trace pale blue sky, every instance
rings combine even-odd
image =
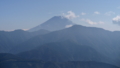
[[[72,18],[71,20],[75,23],[83,25],[88,26],[100,27],[109,30],[120,30],[120,25],[119,27],[120,19],[120,0],[0,0],[0,30],[7,30],[24,29],[29,29],[34,27],[44,22],[54,16],[63,15],[68,17],[71,16]],[[117,24],[113,24],[112,21],[113,17]],[[68,13],[69,11],[69,15]]]

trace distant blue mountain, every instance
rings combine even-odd
[[[74,23],[68,19],[62,16],[55,16],[53,17],[47,21],[29,30],[27,30],[31,32],[36,31],[42,29],[49,30],[50,31],[54,31],[63,29],[71,26],[75,24]]]

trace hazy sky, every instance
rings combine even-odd
[[[75,23],[87,26],[91,26],[100,27],[109,30],[120,30],[120,0],[0,0],[0,30],[7,30],[24,29],[29,29],[34,27],[44,22],[54,16],[57,16],[62,15],[68,18],[74,22]]]

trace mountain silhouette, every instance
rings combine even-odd
[[[42,29],[49,30],[50,31],[54,31],[59,30],[70,27],[73,25],[74,25],[74,23],[68,19],[62,16],[55,16],[53,17],[47,21],[29,30],[27,30],[31,32],[36,31]]]

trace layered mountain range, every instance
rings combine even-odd
[[[5,68],[6,65],[11,66],[11,68],[26,66],[25,68],[37,68],[36,66],[43,68],[80,68],[78,67],[85,68],[118,68],[113,65],[120,66],[120,60],[120,45],[119,39],[120,41],[120,31],[116,31],[112,32],[101,28],[92,27],[88,27],[80,25],[77,25],[73,23],[68,19],[64,17],[59,16],[55,16],[47,21],[27,31],[20,30],[16,30],[11,32],[0,31],[0,57],[3,58],[5,58],[5,60],[3,60],[1,59],[0,64],[7,64],[2,66]],[[20,58],[20,59],[13,58],[16,56]],[[5,57],[4,55],[9,55]]]

